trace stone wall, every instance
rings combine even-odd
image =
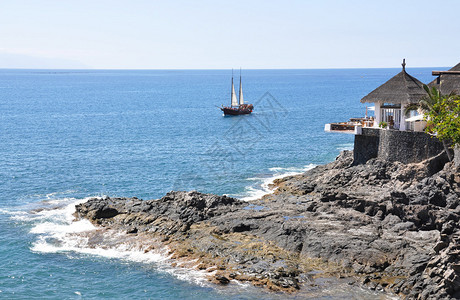
[[[416,132],[392,130],[382,130],[380,137],[379,150],[378,157],[390,161],[399,161],[405,163],[411,163],[418,162],[437,155],[444,150],[442,143],[437,138],[422,132]]]
[[[377,157],[379,148],[380,132],[381,130],[369,128],[362,128],[362,135],[355,135],[354,146],[354,150],[353,154],[354,156],[354,160],[353,164],[355,165],[362,164],[366,163],[369,159]]]
[[[354,160],[354,164],[362,164],[372,158],[378,158],[389,161],[397,161],[405,163],[411,163],[418,162],[437,155],[445,149],[442,144],[438,139],[423,132],[417,132],[393,130],[384,130],[372,128],[364,128],[361,136],[355,135]]]

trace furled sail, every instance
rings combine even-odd
[[[234,106],[238,106],[238,102],[235,91],[233,81],[233,76],[232,79],[232,85],[231,100],[231,104],[232,108]]]
[[[242,85],[241,76],[240,74],[240,78],[239,93],[239,103],[240,105],[244,104],[243,96]]]

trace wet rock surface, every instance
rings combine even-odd
[[[210,280],[218,284],[227,284],[234,279],[248,282],[277,291],[294,292],[302,286],[310,283],[314,276],[332,276],[353,278],[353,282],[374,289],[381,289],[409,299],[460,299],[460,173],[453,163],[447,163],[444,153],[420,163],[406,164],[373,159],[362,165],[353,165],[353,153],[345,151],[332,163],[317,167],[300,175],[283,178],[274,182],[275,193],[249,203],[228,197],[194,192],[171,192],[157,200],[142,200],[135,198],[95,198],[76,206],[76,218],[85,218],[102,227],[120,230],[126,233],[159,240],[169,247],[174,258],[185,258],[198,261],[197,269],[209,271]]]

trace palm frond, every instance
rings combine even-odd
[[[419,101],[419,106],[422,111],[427,112],[432,110],[433,108],[433,106],[430,100],[428,99],[423,99]]]
[[[421,107],[420,106],[419,104],[409,104],[409,105],[405,107],[404,111],[404,115],[405,115],[410,111],[415,110],[419,111]]]
[[[426,94],[430,94],[430,90],[428,86],[425,84],[423,84],[423,89],[428,93]]]

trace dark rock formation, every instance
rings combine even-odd
[[[210,280],[225,285],[232,279],[247,281],[273,289],[292,292],[308,282],[311,271],[322,271],[321,276],[334,275],[342,277],[356,277],[357,281],[374,289],[379,288],[413,299],[443,299],[460,298],[460,175],[453,163],[446,163],[445,153],[418,163],[407,164],[371,159],[365,164],[353,165],[353,153],[345,151],[332,163],[317,167],[301,175],[275,180],[276,192],[250,204],[228,197],[189,192],[171,192],[159,200],[140,200],[136,198],[93,199],[77,206],[76,217],[86,218],[101,226],[164,241],[177,258],[199,259],[199,269],[218,270]]]

